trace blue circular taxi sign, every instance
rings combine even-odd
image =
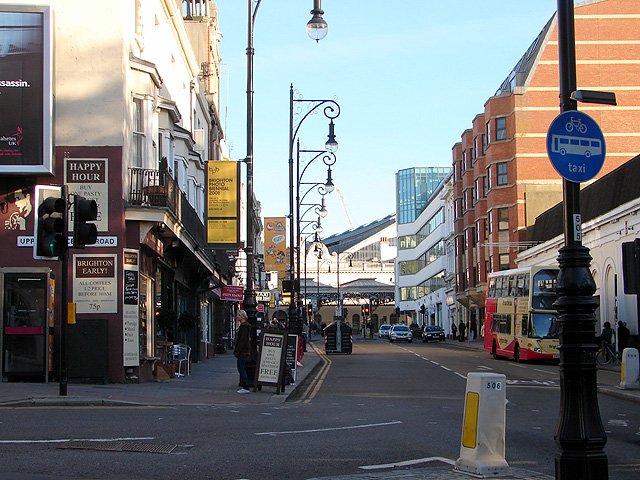
[[[594,178],[600,170],[604,162],[606,152],[606,148],[604,136],[598,124],[589,115],[576,110],[563,112],[555,118],[548,129],[547,138],[547,151],[549,159],[557,172],[565,179],[575,182],[583,182]]]

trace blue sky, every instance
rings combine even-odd
[[[385,0],[326,0],[321,3],[329,30],[327,37],[316,44],[304,32],[313,0],[262,0],[256,21],[254,43],[254,190],[263,207],[263,216],[284,216],[289,212],[288,186],[289,87],[291,83],[303,99],[336,99],[342,110],[334,125],[339,147],[332,177],[343,195],[344,209],[337,191],[327,196],[328,215],[323,221],[323,237],[349,229],[348,217],[355,228],[395,212],[395,172],[413,166],[451,166],[451,149],[476,116],[556,10],[556,0]],[[220,26],[223,36],[220,46],[223,65],[221,112],[232,159],[246,157],[246,76],[247,2],[243,0],[217,0]],[[314,150],[322,148],[327,138],[327,120],[320,113],[305,120],[299,134],[304,149]],[[327,173],[318,160],[307,171],[303,181],[323,181]],[[309,194],[309,200],[318,201],[320,196]]]

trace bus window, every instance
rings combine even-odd
[[[491,297],[495,297],[496,291],[496,280],[495,278],[491,278],[489,281],[489,287],[488,296]]]
[[[544,269],[535,273],[533,278],[532,309],[554,310],[553,304],[558,297],[556,289],[557,270]]]
[[[525,294],[525,287],[524,289],[525,283],[525,274],[520,274],[517,276],[516,291],[516,295],[520,297],[524,296]]]
[[[505,277],[501,277],[498,279],[498,283],[496,288],[497,292],[498,297],[504,297],[508,295],[508,279]]]
[[[508,296],[513,297],[517,296],[516,295],[516,276],[514,275],[510,275],[509,277],[509,281]]]
[[[529,335],[530,337],[547,338],[558,338],[558,329],[557,314],[553,313],[531,313],[531,324]]]
[[[524,293],[523,295],[527,297],[529,296],[530,286],[530,278],[529,274],[525,274],[524,279]]]

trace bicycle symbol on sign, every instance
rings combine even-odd
[[[570,121],[566,123],[565,128],[568,132],[572,132],[575,128],[578,132],[583,133],[583,134],[587,132],[587,126],[578,118],[571,117]]]

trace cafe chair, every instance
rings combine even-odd
[[[182,344],[174,344],[169,347],[169,351],[168,358],[169,362],[174,364],[177,366],[176,371],[176,376],[181,377],[186,375],[190,375],[190,357],[191,349],[189,346]],[[184,372],[183,369],[183,364],[184,366]]]

